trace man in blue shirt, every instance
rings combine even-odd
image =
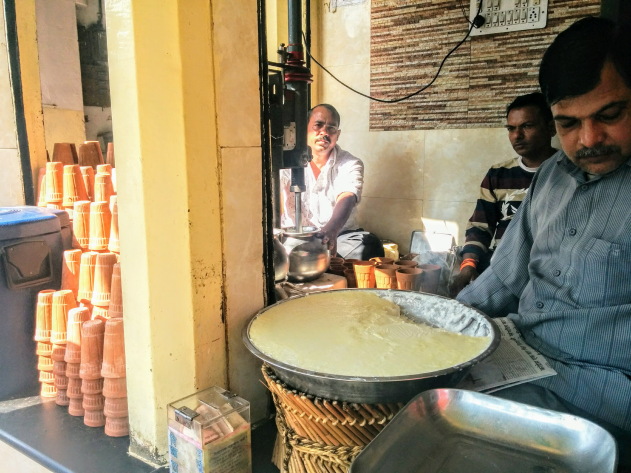
[[[559,374],[496,392],[498,396],[573,414],[592,420],[607,429],[617,439],[621,468],[631,468],[631,284],[629,278],[631,265],[631,28],[602,18],[591,17],[580,20],[558,35],[543,56],[539,76],[541,89],[551,107],[562,149],[543,164],[534,178],[528,193],[499,246],[488,270],[460,293],[458,300],[476,307],[494,317],[507,316],[513,320],[527,342],[545,356]]]

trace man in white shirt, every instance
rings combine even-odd
[[[332,105],[321,104],[314,107],[309,113],[307,135],[307,145],[311,148],[312,158],[305,170],[305,181],[306,191],[301,194],[302,208],[302,225],[319,228],[324,241],[331,251],[332,255],[338,254],[345,258],[353,258],[366,260],[372,257],[384,255],[383,247],[378,237],[357,227],[355,218],[356,208],[361,199],[364,167],[362,161],[338,146],[337,142],[340,135],[340,115]],[[290,171],[284,168],[281,172],[281,199],[282,211],[281,224],[284,228],[295,227],[295,200],[289,190],[290,184]]]

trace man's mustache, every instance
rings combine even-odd
[[[580,159],[583,158],[589,158],[609,155],[614,154],[621,154],[621,147],[614,145],[600,145],[595,147],[585,148],[579,149],[576,153],[576,158]]]
[[[331,138],[327,135],[323,135],[321,138],[322,140],[327,142],[329,143],[331,142]]]

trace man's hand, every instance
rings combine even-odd
[[[337,237],[347,221],[357,201],[355,194],[348,192],[344,192],[338,196],[333,211],[332,216],[327,224],[320,229],[319,234],[322,235],[323,243],[326,244],[331,253],[332,257],[336,255]]]
[[[332,229],[329,229],[325,226],[315,235],[321,238],[324,245],[326,245],[332,256],[336,256],[336,248],[338,232]]]
[[[477,278],[479,274],[477,271],[477,269],[471,266],[467,266],[462,269],[458,275],[454,277],[450,293],[451,293],[451,297],[455,297],[464,287]]]

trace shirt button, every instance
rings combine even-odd
[[[539,302],[536,303],[536,307],[539,309],[542,309],[544,307],[544,303],[539,301]]]
[[[553,273],[554,276],[556,277],[560,276],[561,272],[560,270],[555,270]]]
[[[581,186],[581,190],[586,191],[589,187],[589,186],[585,184]]]
[[[570,236],[572,236],[576,235],[577,231],[575,228],[573,228],[569,229],[569,232],[568,232]]]

